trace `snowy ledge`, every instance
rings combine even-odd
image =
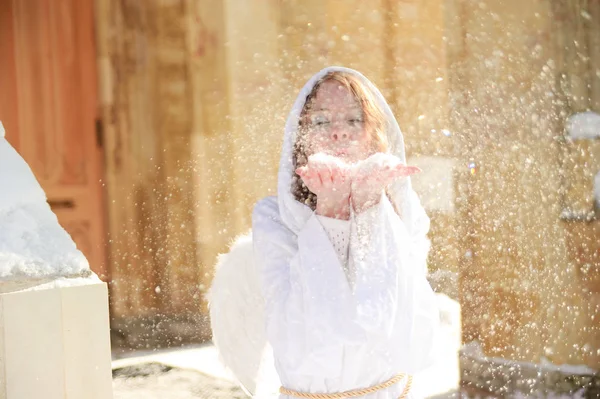
[[[63,276],[50,276],[43,278],[14,279],[12,280],[0,280],[0,294],[42,290],[49,289],[74,287],[92,284],[103,283],[93,272],[90,271],[84,275],[71,276],[67,277]]]
[[[0,122],[0,282],[3,292],[20,287],[26,287],[38,284],[46,284],[50,281],[63,278],[89,278],[93,276],[86,259],[66,231],[62,228],[47,202],[45,194],[28,165],[4,137],[4,130]]]

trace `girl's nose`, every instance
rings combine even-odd
[[[346,132],[341,129],[337,129],[333,128],[331,134],[331,139],[334,141],[344,141],[348,140],[348,136],[347,132]]]

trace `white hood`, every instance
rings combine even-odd
[[[313,212],[308,206],[297,201],[291,191],[293,177],[295,173],[293,165],[293,150],[297,135],[300,115],[307,97],[317,82],[329,72],[337,71],[351,74],[359,78],[373,93],[387,120],[387,136],[390,153],[396,156],[405,164],[406,160],[403,135],[389,106],[380,92],[367,78],[357,71],[343,67],[333,66],[321,70],[308,81],[301,90],[295,101],[286,123],[278,176],[278,199],[280,216],[287,227],[297,234]],[[396,206],[402,213],[402,217],[412,237],[424,237],[429,229],[429,220],[416,194],[412,188],[410,178],[406,177],[398,180],[389,191]],[[424,249],[428,251],[428,240]]]

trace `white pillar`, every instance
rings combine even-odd
[[[61,286],[55,283],[46,284],[47,288],[37,288],[0,294],[0,398],[5,399],[97,399],[112,399],[112,380],[107,287],[105,283],[90,281],[78,286]],[[82,278],[74,280],[92,280]]]

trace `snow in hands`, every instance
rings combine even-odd
[[[322,152],[309,156],[307,164],[296,169],[296,173],[301,177],[306,187],[318,197],[317,210],[319,214],[347,220],[350,212],[348,203],[352,203],[354,211],[361,212],[377,203],[383,190],[398,179],[420,172],[420,168],[413,166],[405,166],[400,159],[390,154],[382,153],[376,153],[363,160],[352,163],[348,163],[337,157]]]

